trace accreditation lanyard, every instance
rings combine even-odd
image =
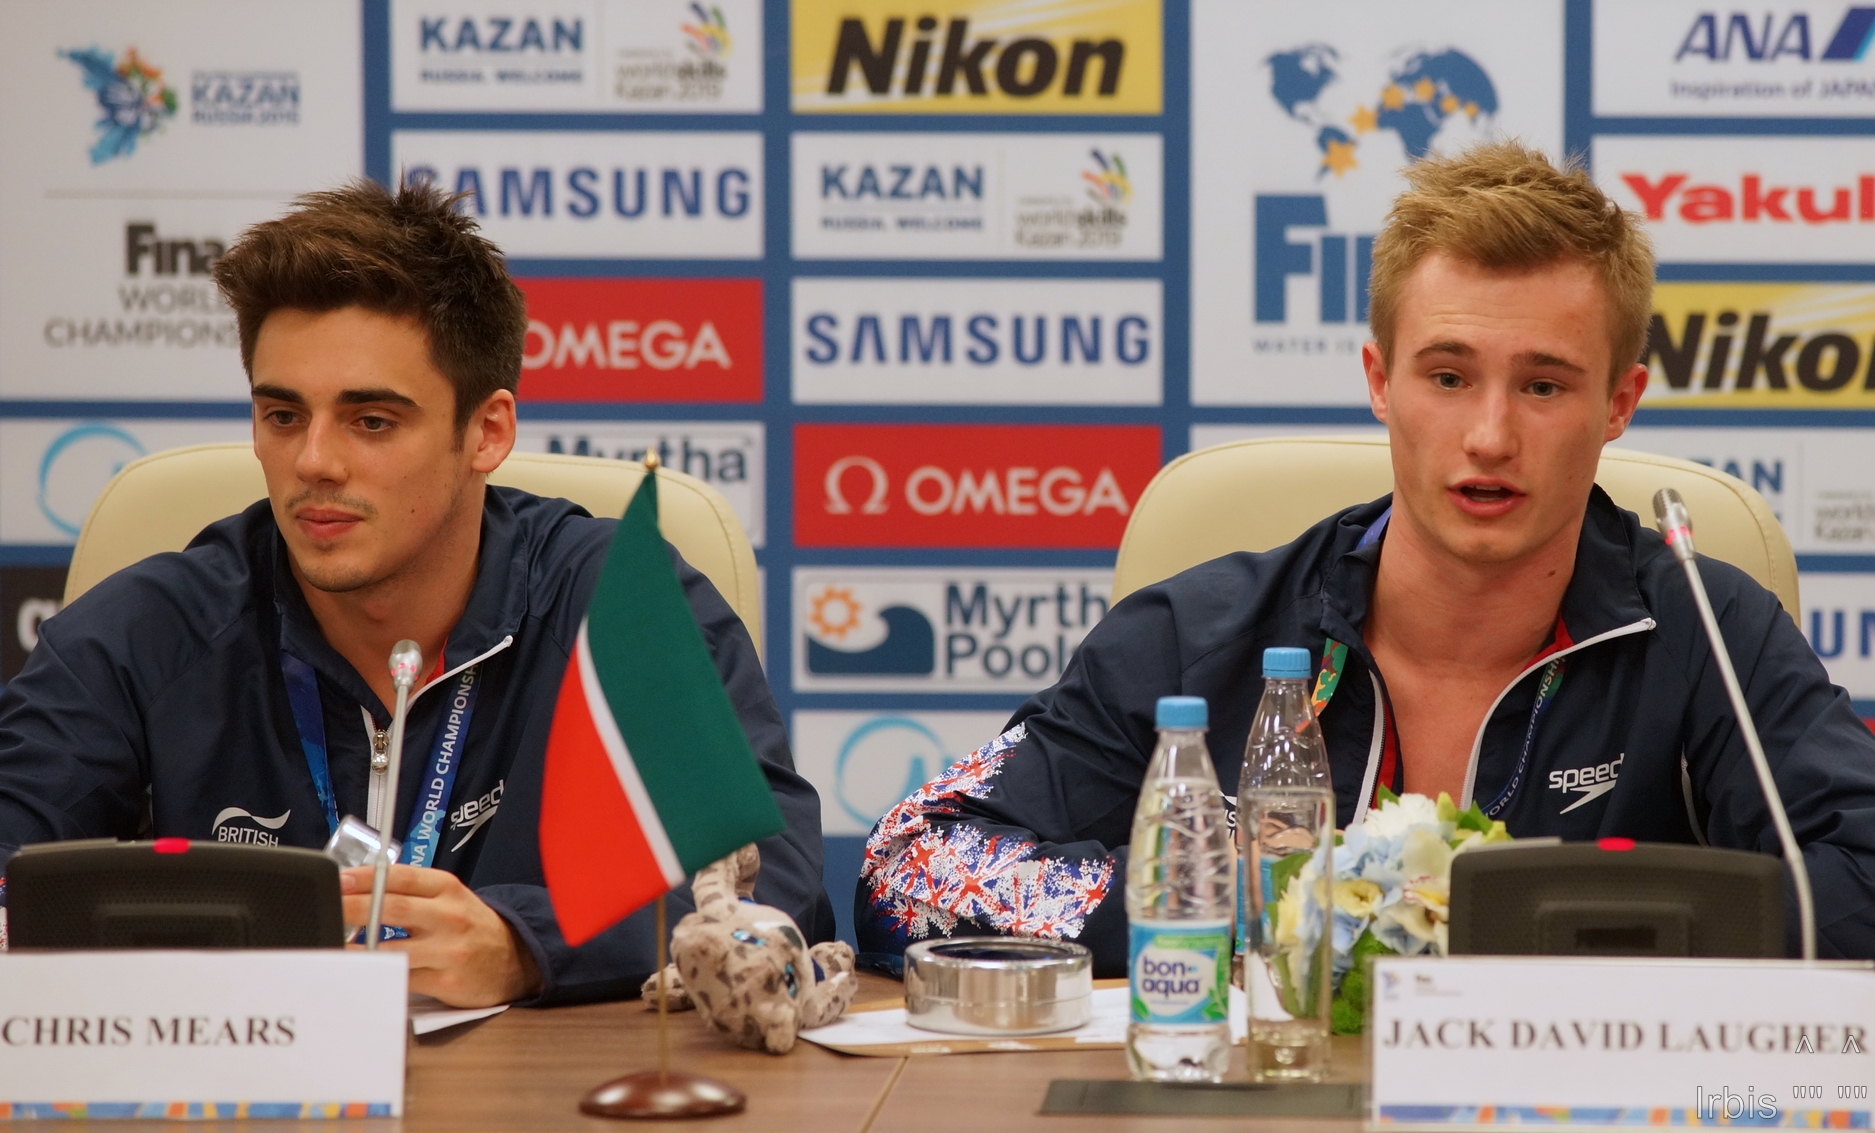
[[[399,860],[404,864],[428,867],[435,858],[450,797],[479,690],[479,665],[472,665],[459,673],[433,738],[428,775],[420,791]],[[330,772],[322,707],[316,674],[309,664],[283,649],[280,658],[290,706],[305,756],[330,832],[337,832],[339,819]],[[386,824],[392,822],[398,800],[388,798]]]
[[[1566,666],[1566,657],[1556,657],[1543,669],[1527,726],[1520,757],[1513,773],[1497,796],[1482,808],[1487,817],[1496,818],[1505,810],[1526,776],[1531,759],[1539,723],[1561,687]],[[1311,700],[1314,713],[1318,718],[1337,690],[1348,653],[1348,646],[1330,637],[1325,640],[1321,665]],[[1558,646],[1567,642],[1567,635],[1559,618],[1556,634]],[[1398,751],[1393,735],[1388,735],[1383,738],[1383,747],[1389,751]],[[1390,711],[1385,714],[1383,727],[1392,732],[1392,715]],[[1387,761],[1383,760],[1382,774],[1390,780],[1393,768],[1384,766]]]

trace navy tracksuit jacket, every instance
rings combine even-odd
[[[199,533],[186,551],[151,557],[106,579],[44,624],[26,667],[0,694],[0,860],[26,843],[94,837],[166,836],[321,848],[329,832],[283,684],[280,651],[299,657],[316,672],[338,813],[365,817],[372,728],[388,728],[390,713],[351,665],[326,643],[289,571],[286,551],[266,500]],[[654,969],[653,911],[649,907],[576,949],[562,938],[543,885],[537,834],[544,750],[566,664],[616,525],[568,502],[492,486],[486,491],[477,575],[467,607],[446,641],[446,671],[480,662],[479,689],[433,865],[453,872],[518,930],[545,981],[538,1004],[629,996]],[[745,626],[708,580],[673,553],[680,579],[738,716],[788,823],[785,833],[763,840],[756,898],[791,914],[811,942],[833,937],[831,906],[824,894],[818,794],[794,770],[786,733]],[[433,739],[455,681],[446,677],[421,685],[411,704],[394,829],[402,838],[427,772]],[[672,922],[692,908],[687,885],[669,900]]]
[[[1261,651],[1270,646],[1306,646],[1318,664],[1328,638],[1350,647],[1338,690],[1320,716],[1342,828],[1371,800],[1377,780],[1399,791],[1402,772],[1387,740],[1385,679],[1361,641],[1389,497],[1333,515],[1282,549],[1223,556],[1127,597],[1088,635],[1059,683],[1019,707],[1005,734],[951,768],[880,820],[868,842],[855,904],[861,952],[895,953],[922,937],[984,932],[1076,938],[1094,951],[1098,975],[1124,975],[1127,955],[1124,868],[1138,790],[1155,743],[1154,704],[1162,695],[1202,695],[1210,704],[1209,746],[1225,795],[1235,795],[1248,729],[1261,693]],[[1779,854],[1778,842],[1681,566],[1659,536],[1594,488],[1553,644],[1502,694],[1475,742],[1466,794],[1498,809],[1513,835],[1709,844]],[[1875,740],[1774,595],[1728,564],[1702,557],[1700,567],[1811,876],[1816,905],[1819,955],[1875,958]],[[1525,748],[1541,673],[1560,657],[1561,680]]]

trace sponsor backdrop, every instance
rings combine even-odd
[[[320,4],[179,0],[156,8],[74,0],[9,8],[0,52],[0,679],[16,671],[59,602],[63,566],[92,497],[124,462],[169,446],[243,438],[249,431],[233,321],[208,282],[213,262],[245,225],[277,213],[294,194],[354,176],[426,178],[460,193],[520,276],[530,315],[520,395],[522,448],[636,459],[647,451],[720,487],[748,528],[763,572],[771,678],[802,768],[822,791],[833,899],[845,923],[861,837],[880,813],[950,760],[989,739],[1023,697],[1051,683],[1107,607],[1113,551],[1142,488],[1162,462],[1194,446],[1293,432],[1373,430],[1358,371],[1372,243],[1407,161],[1504,134],[1582,156],[1615,199],[1646,218],[1661,257],[1647,396],[1626,445],[1698,459],[1755,485],[1782,518],[1801,561],[1804,630],[1836,678],[1875,716],[1875,230],[1875,5],[1847,1],[1327,0],[1295,6],[1210,0],[360,0]]]

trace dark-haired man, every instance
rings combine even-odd
[[[391,874],[384,921],[407,929],[412,989],[460,1006],[625,996],[654,968],[651,920],[637,915],[576,950],[562,940],[543,886],[536,839],[543,754],[560,681],[614,526],[569,503],[485,484],[515,444],[515,401],[526,322],[524,303],[498,252],[438,191],[360,183],[303,198],[297,211],[250,229],[216,265],[217,282],[237,316],[269,498],[203,531],[183,553],[156,556],[108,578],[47,623],[26,668],[0,695],[0,855],[28,842],[134,834],[269,841],[317,848],[347,812],[389,824],[409,844]],[[765,842],[757,898],[790,912],[813,940],[831,937],[814,789],[793,772],[785,732],[746,629],[708,580],[677,560],[691,606],[790,828]],[[398,800],[382,799],[392,644],[407,637],[422,646],[426,674],[413,699]],[[417,798],[434,765],[451,777],[441,819],[420,824]],[[347,922],[364,923],[370,871],[345,874]],[[466,721],[460,751],[443,755],[445,713]]]

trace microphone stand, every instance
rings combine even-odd
[[[1747,749],[1762,790],[1794,884],[1798,902],[1802,956],[1807,962],[1816,960],[1813,898],[1805,861],[1795,839],[1778,790],[1696,564],[1688,512],[1678,492],[1668,487],[1655,494],[1653,504],[1658,526],[1685,571]]]
[[[366,944],[367,951],[376,951],[380,942],[383,906],[390,862],[391,831],[394,827],[397,810],[398,784],[409,697],[422,663],[420,647],[413,641],[405,639],[396,643],[390,655],[389,666],[395,689],[395,705],[389,741],[389,754],[382,812],[380,816],[379,845],[375,855],[372,895],[369,910]]]

